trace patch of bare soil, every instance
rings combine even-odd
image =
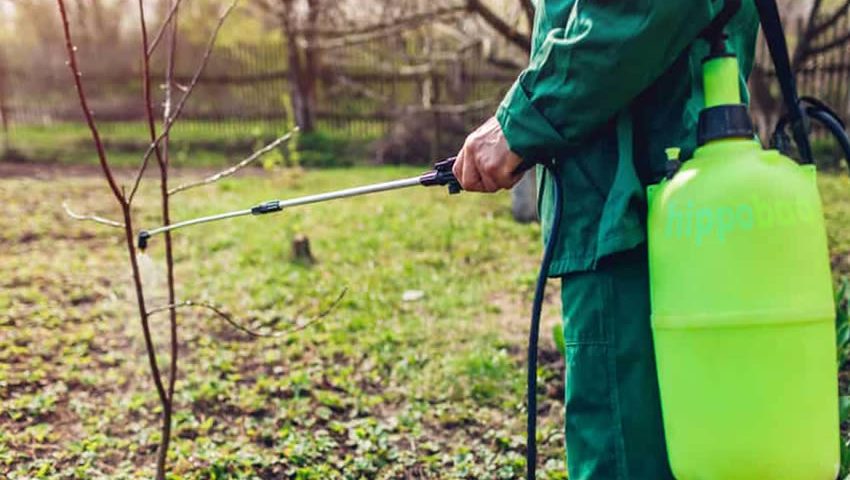
[[[553,327],[561,321],[561,307],[558,294],[560,287],[559,282],[550,279],[547,289],[541,322],[538,357],[538,365],[554,373],[554,377],[540,381],[546,392],[546,397],[557,402],[562,402],[564,397],[564,358],[556,348],[552,334]],[[511,340],[510,344],[514,346],[510,353],[525,362],[527,358],[527,353],[524,347],[519,347],[527,344],[527,339],[530,322],[531,303],[533,299],[527,295],[513,294],[502,292],[491,297],[490,302],[499,309],[499,329]]]
[[[5,161],[0,163],[0,178],[10,178],[23,177],[41,179],[47,180],[59,177],[90,177],[100,174],[100,168],[94,165],[71,165],[25,162],[15,162]]]
[[[5,158],[0,164],[0,179],[9,178],[26,178],[42,180],[52,180],[62,178],[102,178],[102,171],[99,165],[71,164],[25,161],[9,161]],[[221,168],[204,167],[180,168],[171,167],[171,176],[177,178],[192,175],[211,175],[221,170]],[[133,175],[138,171],[134,168],[122,167],[112,167],[117,176],[128,176]],[[247,168],[238,172],[238,176],[253,175],[261,175],[263,170],[252,168]],[[158,175],[157,167],[148,168],[147,175]]]
[[[833,254],[830,259],[831,267],[832,271],[841,276],[847,275],[850,271],[850,254],[844,253],[842,254]]]
[[[489,302],[498,309],[500,321],[499,326],[502,332],[517,341],[512,343],[524,344],[519,337],[526,338],[530,322],[531,306],[533,299],[533,292],[524,293],[508,292],[501,292],[490,297]],[[550,334],[553,326],[561,321],[561,308],[559,296],[560,283],[554,280],[550,280],[547,285],[546,294],[543,309],[543,317],[541,321],[541,348],[556,348]]]

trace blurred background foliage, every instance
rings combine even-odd
[[[455,152],[463,141],[464,133],[490,115],[526,61],[534,8],[531,0],[342,0],[242,0],[223,26],[208,67],[182,117],[188,120],[175,129],[173,148],[186,152],[182,164],[215,165],[249,152],[259,142],[272,140],[297,124],[306,135],[300,143],[302,166],[322,167],[355,163],[422,164]],[[4,124],[4,154],[7,159],[70,163],[91,162],[90,145],[67,74],[55,3],[50,0],[0,0],[0,115]],[[109,152],[127,164],[146,147],[140,91],[138,12],[124,0],[80,0],[69,3],[79,54],[95,115],[107,133]],[[849,2],[845,0],[781,1],[801,91],[825,99],[846,117],[850,111]],[[178,83],[186,84],[194,74],[207,41],[226,2],[219,0],[187,0],[181,5],[177,66]],[[762,138],[766,138],[782,108],[767,52],[760,44],[751,86],[754,115]],[[145,0],[151,37],[168,13],[168,0]],[[828,137],[815,130],[816,146],[825,167],[837,166],[836,147]],[[164,58],[161,52],[153,56],[154,82],[163,82]],[[283,152],[282,158],[291,161],[291,152]],[[338,155],[343,149],[354,155]]]

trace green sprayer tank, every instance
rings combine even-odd
[[[648,188],[649,210],[648,226],[653,330],[666,438],[672,470],[677,480],[835,480],[839,466],[838,396],[833,294],[824,222],[814,166],[798,164],[774,150],[764,150],[754,138],[746,107],[741,102],[737,59],[727,54],[709,57],[704,65],[706,107],[700,117],[698,150],[669,178]]]

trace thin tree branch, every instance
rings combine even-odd
[[[453,105],[451,104],[435,104],[428,107],[413,106],[404,110],[409,113],[416,112],[429,112],[453,115],[466,113],[472,111],[476,111],[492,107],[494,105],[498,104],[500,99],[493,98],[489,99],[485,99],[462,104]]]
[[[807,48],[805,52],[805,57],[810,57],[819,55],[835,48],[837,48],[847,44],[850,40],[850,32],[848,32],[838,38],[824,44]]]
[[[101,168],[116,199],[122,204],[126,203],[126,199],[119,188],[115,180],[108,162],[104,146],[94,119],[93,114],[89,108],[87,98],[81,80],[82,75],[78,67],[76,52],[76,48],[73,44],[65,4],[63,0],[57,0],[63,27],[66,50],[68,57],[68,65],[71,71],[81,108],[87,124],[92,136]]]
[[[816,38],[840,20],[850,7],[850,1],[845,1],[842,6],[837,9],[826,19],[822,22],[813,22],[818,24],[809,30],[809,37],[813,39]]]
[[[404,112],[408,114],[413,113],[428,113],[426,112],[456,115],[489,108],[498,103],[499,98],[489,98],[470,102],[462,104],[437,104],[426,107],[416,105],[403,107],[395,109],[396,113]],[[339,75],[336,79],[342,86],[350,90],[373,100],[388,103],[389,98],[343,75]]]
[[[155,51],[165,32],[168,28],[178,10],[182,0],[176,0],[173,4],[162,24],[147,48],[146,52],[147,56],[151,56]]]
[[[336,79],[342,87],[372,100],[386,104],[391,103],[391,99],[387,96],[380,93],[360,83],[355,81],[344,75],[341,74],[336,77]]]
[[[129,196],[131,200],[137,192],[141,180],[147,167],[150,158],[160,143],[169,133],[171,128],[179,118],[188,100],[193,92],[211,57],[219,32],[227,18],[240,0],[233,0],[219,17],[216,25],[209,39],[201,61],[194,74],[190,83],[185,88],[184,94],[178,102],[173,115],[166,121],[162,131],[156,139],[151,144],[148,148],[143,157],[142,164],[135,178],[133,187]]]
[[[189,182],[178,186],[168,191],[169,196],[177,193],[197,187],[212,184],[224,178],[231,176],[263,156],[273,150],[281,144],[291,139],[294,134],[299,130],[296,128],[256,151],[249,156],[238,163],[222,171],[201,180]]]
[[[312,35],[321,37],[329,40],[369,34],[379,34],[386,30],[390,30],[414,28],[428,22],[435,21],[448,16],[452,16],[466,11],[466,6],[462,5],[455,5],[446,7],[436,8],[430,11],[417,13],[402,17],[394,18],[384,22],[380,22],[362,26],[352,26],[348,28],[337,30],[314,28],[294,29],[293,33],[297,35]]]
[[[522,63],[515,61],[511,59],[498,58],[492,55],[490,55],[484,58],[488,63],[496,67],[507,70],[520,70],[524,68],[524,66]]]
[[[117,201],[121,207],[126,245],[132,272],[132,276],[149,365],[158,396],[164,405],[167,398],[156,358],[156,354],[148,321],[143,287],[141,281],[141,275],[136,254],[134,232],[132,224],[131,207],[126,195],[114,180],[98,130],[88,106],[77,62],[64,1],[56,0],[60,12],[68,58],[68,64],[74,78],[75,85],[83,113],[92,135],[104,175]]]
[[[75,220],[82,221],[89,221],[116,228],[122,228],[126,227],[123,223],[101,217],[100,216],[79,214],[72,211],[67,202],[68,201],[63,201],[62,206],[68,216]]]
[[[176,62],[177,39],[179,26],[178,17],[174,14],[169,33],[169,37],[165,75],[165,99],[163,107],[163,124],[170,117],[172,100],[173,84],[173,79]],[[177,373],[179,348],[176,310],[172,309],[170,313],[170,326],[171,360],[168,391],[169,397],[173,405],[175,386]],[[170,142],[170,136],[163,139],[162,150],[163,161],[160,166],[161,176],[161,196],[163,207],[163,224],[170,224],[170,196],[168,192],[168,171],[170,164],[169,152]],[[168,282],[168,303],[174,303],[176,297],[175,292],[174,265],[171,232],[165,232],[165,245]],[[181,0],[171,0],[173,4],[172,11],[176,12]]]
[[[173,18],[170,34],[170,38],[164,82],[164,89],[165,99],[163,105],[163,123],[166,123],[171,116],[174,81],[174,77],[176,62],[177,38],[179,24],[176,16],[177,10],[182,0],[171,0],[174,4],[170,14]],[[168,141],[165,139],[166,148],[164,154],[166,164],[169,164],[168,155]]]
[[[338,305],[348,290],[344,289],[339,295],[328,307],[306,322],[298,325],[294,325],[290,328],[270,333],[256,331],[247,327],[236,321],[232,315],[221,308],[211,303],[205,302],[198,302],[190,300],[163,306],[152,309],[147,314],[152,315],[166,311],[181,308],[199,308],[208,310],[214,313],[235,329],[250,336],[258,338],[276,338],[284,336],[307,329],[329,315]]]
[[[153,108],[150,67],[150,57],[148,54],[148,38],[144,6],[144,0],[138,0],[138,5],[140,17],[140,27],[142,39],[142,79],[145,117],[150,139],[159,164],[162,166],[164,162],[160,146],[156,141],[157,137],[156,128],[156,120],[154,115]],[[136,183],[130,197],[131,201],[134,196],[138,183]]]
[[[532,0],[519,0],[521,6],[525,14],[528,26],[530,32],[533,28],[535,16],[535,8],[534,4]]]
[[[297,37],[297,42],[300,48],[310,47],[316,50],[329,50],[347,47],[398,34],[428,23],[460,16],[467,8],[463,6],[454,6],[440,9],[397,19],[391,22],[380,23],[349,30],[313,30],[305,29],[293,31],[293,35]],[[322,32],[315,35],[321,37],[310,44],[304,36],[314,32]]]
[[[225,21],[238,4],[240,0],[232,0],[228,7],[221,13],[214,29],[210,36],[200,63],[190,83],[185,88],[185,92],[179,101],[172,116],[168,120],[165,131],[160,135],[159,141],[163,137],[168,134],[168,131],[173,124],[180,116],[191,94],[197,85],[199,80],[207,66],[213,51],[220,31]]]
[[[519,31],[507,23],[480,0],[467,0],[467,10],[479,14],[483,20],[506,39],[526,52],[530,52],[531,48],[531,42],[529,36]]]
[[[211,303],[195,302],[190,300],[153,309],[148,313],[151,315],[165,311],[181,308],[195,307],[205,309],[211,311],[224,320],[232,327],[241,332],[253,337],[270,337],[279,336],[276,334],[268,334],[254,331],[240,324],[228,313]]]
[[[11,149],[11,136],[9,132],[9,125],[10,121],[9,116],[9,110],[7,104],[7,71],[7,61],[2,51],[0,51],[0,131],[2,131],[3,137],[3,149],[7,154]]]
[[[806,21],[805,31],[800,32],[800,38],[797,46],[793,54],[792,63],[792,68],[794,71],[801,66],[809,55],[809,46],[814,37],[813,33],[816,20],[823,2],[823,0],[814,0]]]
[[[163,408],[160,443],[157,455],[156,479],[164,479],[171,436],[174,392],[178,366],[177,310],[170,309],[170,358],[167,390],[162,404]],[[156,141],[156,119],[154,115],[151,82],[149,44],[144,4],[144,0],[139,0],[138,3],[142,41],[142,78],[145,116],[151,142]],[[170,208],[168,194],[168,168],[167,149],[170,138],[166,135],[161,145],[154,145],[155,152],[160,173],[160,183],[162,220],[164,224],[170,223]],[[175,299],[173,252],[170,235],[166,234],[165,240],[168,298],[169,303],[173,303]],[[166,68],[166,78],[169,83],[173,72],[173,65],[176,36],[176,20],[164,24],[168,29],[171,39]],[[167,87],[166,95],[170,98],[170,82]]]

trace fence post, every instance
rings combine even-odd
[[[433,110],[433,119],[434,137],[432,149],[431,158],[435,160],[442,155],[442,130],[440,106],[441,98],[440,100],[441,90],[439,82],[439,77],[433,68],[431,72],[432,103],[431,106]]]
[[[847,78],[850,77],[850,64],[848,56],[850,49],[846,45],[841,51],[840,65],[838,67],[838,75],[841,81],[839,100],[839,113],[843,114],[845,119],[850,118],[850,87],[850,83]],[[842,22],[842,32],[846,32],[850,31],[850,14],[845,9]]]
[[[3,150],[6,155],[11,151],[11,142],[9,130],[9,111],[7,103],[7,83],[8,70],[3,52],[0,50],[0,123],[2,127],[3,135]]]

